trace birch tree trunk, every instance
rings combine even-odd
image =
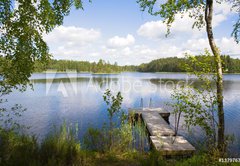
[[[213,32],[212,27],[213,7],[213,0],[207,0],[206,3],[205,13],[206,29],[210,46],[213,54],[215,58],[216,63],[217,79],[216,85],[217,89],[217,94],[218,114],[218,121],[219,119],[218,126],[218,139],[217,141],[218,145],[218,149],[221,151],[219,152],[224,152],[224,128],[225,130],[224,123],[224,118],[223,99],[223,81],[222,64],[221,60],[220,53],[219,49],[218,49],[214,40]]]

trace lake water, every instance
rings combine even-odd
[[[153,107],[160,107],[167,108],[166,103],[171,101],[170,96],[173,88],[177,81],[185,80],[186,81],[192,81],[186,74],[178,73],[132,73],[110,74],[67,73],[37,73],[32,75],[31,79],[33,84],[34,90],[28,89],[24,93],[16,92],[11,93],[8,98],[7,108],[15,104],[19,104],[28,109],[19,120],[20,123],[31,127],[28,132],[35,134],[40,139],[47,135],[53,128],[53,125],[59,126],[65,120],[69,123],[78,123],[79,129],[79,138],[81,139],[89,126],[94,127],[99,127],[108,120],[106,109],[106,105],[103,100],[102,96],[106,89],[110,89],[114,92],[121,91],[123,98],[122,108],[126,110],[129,108],[139,107],[142,99],[144,107],[148,107],[150,99],[151,98]],[[224,104],[226,124],[226,134],[234,134],[236,142],[231,147],[231,152],[234,154],[239,154],[240,150],[240,75],[236,74],[224,75]],[[180,132],[193,142],[196,142],[203,138],[197,132],[189,134],[182,127]],[[174,125],[174,117],[170,116],[170,123]],[[164,79],[164,83],[160,81]]]

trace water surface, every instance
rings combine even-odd
[[[170,96],[175,83],[182,80],[189,81],[196,78],[189,78],[186,74],[180,73],[132,73],[110,74],[69,73],[37,73],[32,75],[31,80],[33,84],[34,91],[29,88],[24,93],[16,92],[7,97],[9,102],[6,104],[9,107],[14,104],[20,104],[27,109],[27,110],[20,119],[20,123],[30,127],[29,132],[37,135],[40,140],[53,129],[53,125],[59,126],[65,120],[69,123],[76,124],[77,122],[80,129],[79,136],[81,140],[88,126],[97,127],[101,127],[102,124],[108,120],[106,109],[106,105],[103,100],[102,96],[106,89],[111,89],[114,93],[121,91],[123,98],[123,103],[122,108],[126,110],[129,108],[138,107],[140,106],[142,97],[144,107],[148,107],[150,99],[151,97],[153,107],[163,107],[167,109],[166,102],[171,102]],[[226,124],[226,134],[234,134],[236,141],[231,147],[231,151],[234,153],[240,153],[240,104],[239,100],[240,94],[240,74],[228,74],[224,76],[224,104]],[[189,135],[182,127],[181,132],[193,142],[202,138],[197,132]],[[174,125],[174,119],[172,115],[169,122]]]

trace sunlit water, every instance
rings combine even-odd
[[[59,126],[65,120],[69,123],[75,124],[78,123],[79,129],[79,138],[82,139],[84,134],[89,126],[94,127],[101,127],[103,123],[108,121],[108,118],[106,110],[106,105],[103,100],[103,94],[108,88],[115,92],[121,91],[123,98],[122,108],[125,110],[135,107],[139,107],[141,103],[141,97],[143,100],[143,106],[148,108],[150,99],[151,98],[153,107],[162,107],[168,109],[166,105],[167,102],[171,102],[170,96],[173,88],[176,81],[184,80],[188,82],[189,78],[186,74],[178,73],[133,73],[111,74],[105,74],[71,73],[68,74],[64,73],[43,73],[39,74],[33,74],[31,78],[34,89],[29,88],[24,93],[16,92],[11,93],[7,98],[8,99],[7,108],[15,104],[19,104],[28,109],[19,120],[22,125],[30,126],[29,132],[34,134],[40,139],[47,135],[53,129],[53,125]],[[224,75],[224,104],[226,124],[226,134],[234,134],[235,138],[235,142],[231,147],[231,152],[234,154],[239,154],[240,150],[240,79],[240,75],[236,74]],[[203,138],[196,131],[190,134],[181,127],[181,134],[185,135],[192,143],[195,143]],[[170,116],[170,123],[174,125],[174,117]],[[164,83],[160,81],[164,79]]]

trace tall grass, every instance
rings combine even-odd
[[[90,159],[88,162],[87,154],[88,152],[81,150],[80,142],[77,140],[72,128],[68,127],[65,122],[60,129],[56,130],[49,135],[39,144],[34,136],[29,136],[17,133],[12,130],[0,130],[0,165],[4,165],[8,166],[12,165],[25,166],[40,166],[44,165],[55,166],[81,165],[87,165],[91,164]]]
[[[101,130],[89,129],[89,136],[92,136],[92,141],[87,137],[89,140],[88,145],[96,149],[84,149],[84,147],[88,147],[84,143],[81,145],[75,134],[76,130],[69,127],[64,123],[61,128],[55,131],[44,139],[39,145],[35,137],[16,133],[12,130],[0,130],[0,165],[7,166],[72,166],[105,165],[103,166],[110,165],[134,165],[159,166],[157,165],[170,166],[174,165],[181,166],[190,166],[194,165],[198,166],[207,165],[205,166],[218,165],[226,165],[223,163],[218,162],[218,157],[217,152],[213,152],[197,154],[191,158],[185,159],[173,159],[167,160],[160,156],[158,152],[154,151],[138,151],[132,144],[134,140],[133,132],[134,126],[127,124],[114,131],[114,145],[111,149],[106,145],[110,142],[106,139],[101,138],[109,138],[103,135]],[[238,165],[238,163],[230,163],[227,165]]]
[[[140,117],[139,117],[136,119],[132,117],[130,117],[132,120],[131,125],[132,123],[132,129],[134,141],[133,142],[133,148],[137,150],[138,151],[143,153],[149,151],[150,149],[149,139],[149,135],[146,129],[146,125],[145,125]]]

